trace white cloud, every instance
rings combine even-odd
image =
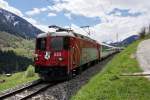
[[[38,14],[42,14],[40,13],[45,12],[49,10],[50,8],[50,6],[46,7],[40,8],[33,8],[33,9],[26,12],[24,13],[29,16],[33,16]],[[56,14],[51,12],[49,12],[47,16],[56,16]]]
[[[93,0],[95,1],[89,0],[72,0],[74,1],[66,0],[62,0],[66,2],[62,3],[58,3],[55,5],[49,8],[52,10],[59,11],[57,12],[64,10],[71,11],[69,12],[77,15],[83,15],[89,17],[93,17],[97,16],[104,15],[104,13],[105,12],[101,11],[106,9],[102,6],[104,5],[108,5],[110,3],[105,1],[99,0]]]
[[[36,27],[45,32],[48,32],[49,30],[48,25],[45,25],[38,22],[34,19],[30,17],[22,17]]]
[[[108,22],[104,22],[97,25],[92,28],[95,30],[95,38],[100,41],[108,41],[108,39],[114,41],[116,41],[116,35],[118,32],[119,36],[120,40],[121,40],[127,37],[138,33],[143,26],[147,26],[149,24],[150,16],[146,15],[142,15],[142,16],[135,17],[131,17],[127,16],[129,17],[112,16],[106,17],[110,20]],[[100,38],[97,38],[98,37]]]
[[[21,11],[9,5],[6,1],[2,0],[0,0],[0,8],[4,9],[13,13],[17,15],[22,17],[23,15]]]
[[[64,2],[59,2],[56,4],[48,8],[50,9],[57,12],[66,11],[71,15],[71,14],[80,15],[87,17],[91,17],[91,18],[95,17],[99,17],[101,19],[101,23],[98,24],[90,28],[96,32],[92,34],[94,35],[92,36],[90,36],[100,41],[110,41],[108,40],[116,41],[116,34],[118,33],[121,40],[131,35],[136,34],[138,33],[143,26],[147,26],[150,22],[150,3],[146,0],[93,0],[95,1],[89,0],[61,0]],[[130,14],[141,13],[141,15],[135,16],[121,16],[121,12],[116,12],[113,14],[109,15],[109,13],[113,11],[115,8],[123,10],[127,10],[128,9]]]
[[[147,26],[150,22],[150,3],[146,0],[93,0],[53,0],[55,5],[42,8],[34,8],[33,10],[26,12],[27,15],[32,16],[36,14],[39,14],[46,11],[50,10],[52,11],[47,15],[50,16],[55,16],[57,15],[55,13],[63,11],[66,14],[64,14],[67,18],[72,19],[73,17],[71,16],[72,14],[77,15],[81,15],[87,17],[91,17],[91,18],[95,17],[99,17],[101,19],[101,23],[98,24],[92,27],[91,26],[92,33],[90,37],[91,37],[99,41],[116,41],[116,35],[118,32],[119,36],[120,40],[121,40],[131,35],[136,34],[138,33],[143,26]],[[10,6],[6,1],[2,0],[0,0],[0,7],[4,9],[6,9],[20,16],[24,16],[23,15],[19,10],[15,8]],[[132,16],[127,16],[125,17],[121,16],[121,12],[116,12],[113,14],[109,15],[109,13],[113,11],[115,8],[122,9],[122,10],[127,9],[129,10],[129,13],[133,14],[137,13],[141,13],[142,14],[134,17]],[[30,22],[35,26],[43,30],[49,31],[47,25],[42,25],[35,20],[31,18],[23,17]],[[81,32],[81,34],[87,35],[85,32],[76,25],[72,24],[73,29],[77,31],[77,32]],[[52,12],[56,12],[54,13],[50,13]]]
[[[147,2],[147,0],[141,0],[143,1],[139,0],[93,0],[95,1],[89,0],[72,0],[74,1],[68,0],[61,0],[66,2],[62,3],[58,3],[51,7],[52,10],[60,11],[65,10],[72,12],[71,13],[83,15],[88,17],[92,17],[101,16],[101,18],[104,14],[105,15],[111,11],[115,8],[125,9],[129,9],[133,12],[144,12],[149,11],[150,7],[150,3]]]
[[[26,15],[31,16],[38,14],[40,14],[42,12],[47,11],[47,8],[34,8],[31,10],[26,12]]]
[[[33,9],[26,12],[26,15],[31,16],[35,15],[40,14],[43,12],[45,12],[49,10],[50,8],[50,6],[46,6],[48,7],[37,8],[33,8]]]
[[[63,14],[69,19],[71,20],[72,18],[71,14],[69,13],[67,13]]]
[[[54,16],[56,16],[56,14],[54,13],[48,13],[48,15],[49,17]]]
[[[45,7],[41,8],[41,11],[45,12],[46,10],[47,12],[48,8],[43,8]]]
[[[143,1],[139,0],[93,0],[95,1],[89,0],[72,0],[74,1],[68,0],[61,0],[65,2],[62,3],[60,2],[50,7],[48,7],[52,10],[59,11],[57,12],[65,10],[70,11],[70,13],[76,14],[79,15],[83,15],[87,17],[101,17],[105,16],[104,17],[115,8],[124,9],[130,9],[130,13],[141,12],[149,12],[150,8],[150,2],[149,4],[147,0],[141,0]]]
[[[113,14],[116,16],[121,16],[121,12],[118,12],[118,11]]]

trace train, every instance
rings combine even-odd
[[[70,79],[77,73],[82,73],[82,70],[88,66],[93,63],[97,63],[103,59],[117,52],[118,52],[118,48],[111,46],[109,46],[105,44],[101,44],[94,40],[86,36],[76,33],[72,30],[63,28],[54,25],[52,26],[48,26],[51,28],[56,28],[58,29],[54,32],[50,32],[46,33],[38,34],[36,38],[36,44],[35,49],[34,60],[35,72],[38,73],[38,74],[42,80],[51,81],[55,81],[59,80]]]

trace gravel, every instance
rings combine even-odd
[[[141,68],[143,69],[143,73],[148,74],[150,74],[150,39],[146,40],[145,40],[140,43],[137,49],[136,55],[137,57],[137,59]],[[147,77],[150,79],[150,76]]]
[[[72,80],[60,83],[59,84],[54,86],[39,94],[31,99],[29,100],[70,100],[71,97],[76,94],[79,89],[89,81],[91,77],[92,77],[101,71],[101,70],[108,62],[109,61],[113,58],[111,57],[108,58],[93,66],[89,68],[83,72],[81,73],[83,74],[78,75],[73,79]]]

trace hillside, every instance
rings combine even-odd
[[[37,33],[41,33],[42,31],[38,29],[24,19],[12,13],[0,8],[0,31],[4,31],[10,33],[14,35],[19,36],[26,38],[34,38]]]
[[[0,74],[5,73],[13,73],[26,70],[29,65],[33,64],[32,54],[34,50],[34,40],[35,36],[37,33],[41,33],[42,31],[38,29],[28,22],[22,18],[12,13],[0,8]]]
[[[22,55],[27,57],[31,57],[31,52],[33,52],[34,48],[35,43],[34,45],[34,39],[28,39],[28,40],[18,36],[12,35],[8,33],[4,32],[0,32],[0,49],[4,51],[11,50],[12,50],[19,55]]]
[[[11,73],[15,72],[22,71],[26,70],[27,66],[33,63],[32,58],[32,54],[34,50],[34,40],[27,40],[21,37],[9,34],[9,33],[4,32],[0,32],[0,74],[5,73]]]
[[[139,39],[139,36],[137,35],[134,35],[130,36],[120,42],[111,43],[110,45],[117,46],[128,46],[129,45],[138,39]]]
[[[121,42],[121,45],[126,45],[126,46],[132,43],[138,39],[140,37],[137,35],[133,35],[125,39]]]
[[[149,96],[150,90],[150,86],[149,82],[146,78],[142,77],[121,76],[119,76],[125,73],[131,73],[140,72],[142,71],[139,66],[136,59],[133,56],[133,55],[136,51],[137,46],[141,40],[138,40],[129,46],[122,52],[114,57],[112,61],[110,61],[102,71],[91,79],[88,84],[87,84],[81,88],[81,90],[71,99],[74,100],[146,100],[150,99],[150,94]]]

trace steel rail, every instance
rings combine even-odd
[[[34,96],[43,91],[44,91],[50,87],[56,84],[54,83],[49,84],[51,83],[48,84],[45,86],[41,88],[30,94],[18,100],[26,100],[33,97]]]
[[[29,85],[26,86],[15,90],[9,93],[6,93],[0,96],[0,100],[2,100],[9,97],[13,95],[21,92],[25,90],[26,89],[33,87],[43,82],[41,81],[43,80],[38,79],[40,80],[33,81],[33,84]]]

